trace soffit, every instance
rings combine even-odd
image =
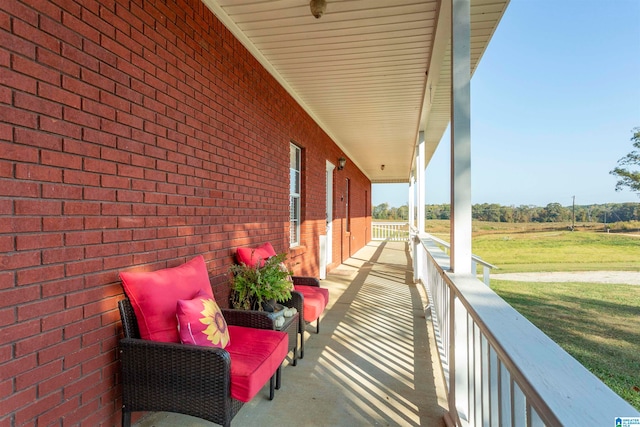
[[[327,0],[327,12],[318,20],[311,15],[308,0],[202,0],[303,107],[371,181],[383,183],[409,181],[419,130],[424,130],[427,144],[427,159],[431,157],[449,121],[450,76],[449,31],[442,31],[449,24],[446,14],[447,2],[441,11],[439,0]],[[472,71],[476,67],[506,7],[508,0],[472,0],[472,31],[471,35]]]

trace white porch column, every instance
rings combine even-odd
[[[471,170],[470,103],[470,0],[452,0],[452,52],[451,153],[451,252],[450,257],[451,269],[454,273],[471,274],[471,259],[472,255],[471,244],[472,230],[471,219]]]
[[[415,178],[413,173],[411,173],[410,178],[409,184],[408,203],[408,221],[411,226],[415,226],[415,215],[414,211],[415,203],[414,197],[415,193]]]
[[[424,131],[419,131],[418,152],[416,163],[417,187],[417,211],[416,213],[419,233],[425,233],[425,202],[426,198],[425,191],[426,186],[425,183],[425,146]]]

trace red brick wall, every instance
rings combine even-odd
[[[205,256],[216,296],[224,305],[228,296],[227,273],[235,247],[272,241],[278,253],[288,249],[288,180],[289,142],[294,141],[304,149],[304,178],[302,246],[290,253],[297,274],[318,274],[318,234],[325,232],[325,160],[336,161],[343,153],[244,48],[199,1],[85,1],[3,0],[0,8],[0,427],[31,425],[119,425],[117,341],[121,330],[115,302],[123,296],[117,273],[124,269],[150,270],[177,265],[199,253]],[[348,176],[352,183],[352,212],[351,253],[369,241],[370,207],[365,200],[371,189],[369,180],[349,160],[346,169],[336,173],[336,186]],[[334,260],[347,258],[340,226],[334,226]],[[337,224],[344,213],[336,199],[334,214]]]

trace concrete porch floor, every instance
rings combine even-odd
[[[274,401],[268,401],[268,385],[250,402],[244,405],[231,424],[246,427],[261,426],[420,426],[439,427],[445,425],[443,418],[447,405],[431,322],[425,318],[426,295],[422,286],[413,285],[411,261],[406,242],[371,242],[330,273],[322,285],[330,291],[330,303],[322,318],[320,334],[315,334],[315,324],[306,326],[305,357],[295,367],[285,362],[282,371],[282,388],[276,391]],[[136,423],[136,427],[167,427],[171,426],[206,427],[216,425],[197,418],[171,413],[149,413]]]

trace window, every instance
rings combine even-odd
[[[294,144],[290,144],[290,245],[291,247],[300,245],[300,234],[301,212],[300,208],[301,192],[301,149]]]

